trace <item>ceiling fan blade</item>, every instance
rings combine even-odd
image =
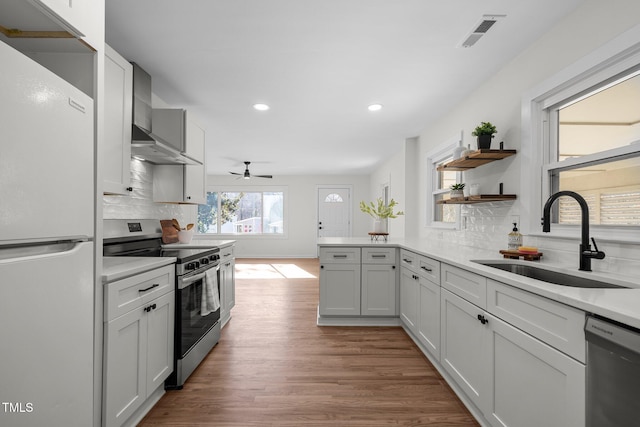
[[[273,176],[271,175],[251,175],[252,177],[267,178],[273,178]]]
[[[243,173],[241,173],[233,172],[229,171],[230,174],[235,175],[243,175]]]

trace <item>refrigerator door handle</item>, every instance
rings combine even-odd
[[[17,246],[11,245],[0,246],[0,264],[2,263],[20,260],[32,260],[67,254],[78,250],[82,243],[88,242],[89,238],[77,238],[79,239],[66,240],[62,241],[46,242],[34,244]]]

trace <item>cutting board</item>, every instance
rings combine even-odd
[[[178,243],[178,231],[173,225],[172,220],[160,220],[161,225],[162,229],[162,242],[165,244],[174,243]]]
[[[513,259],[519,259],[521,256],[525,260],[529,261],[538,260],[542,257],[543,253],[539,252],[532,253],[526,252],[521,252],[517,250],[500,250],[499,253],[503,254],[504,258]]]

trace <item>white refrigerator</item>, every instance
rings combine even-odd
[[[93,226],[94,222],[94,128],[93,99],[16,50],[0,41],[0,426],[90,426],[93,422],[94,252]]]

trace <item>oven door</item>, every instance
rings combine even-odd
[[[197,343],[220,319],[220,309],[203,316],[201,311],[206,274],[210,274],[212,268],[216,270],[214,275],[219,276],[219,265],[210,268],[203,272],[182,276],[177,279],[177,296],[176,329],[176,355],[178,359],[183,358]],[[220,296],[219,284],[219,280],[216,280],[217,291]]]

